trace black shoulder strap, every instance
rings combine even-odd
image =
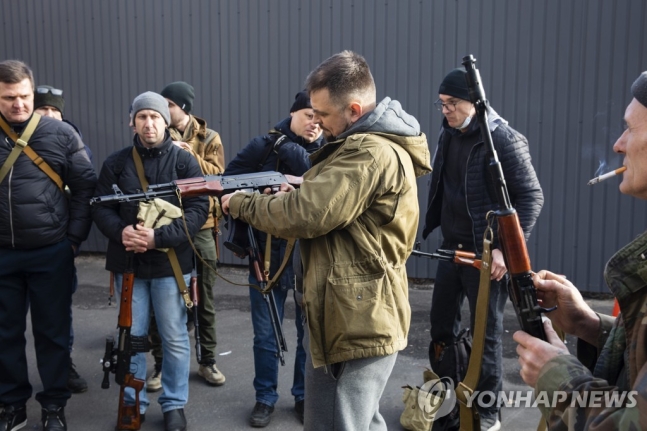
[[[259,160],[259,162],[256,167],[256,171],[261,171],[265,162],[271,153],[274,147],[275,142],[282,136],[286,136],[273,129],[269,133],[267,136],[268,142],[265,148],[262,156]]]

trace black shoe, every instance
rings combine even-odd
[[[86,380],[81,377],[76,370],[74,364],[70,358],[70,364],[68,377],[67,384],[68,389],[73,393],[82,393],[87,391],[88,387]]]
[[[56,405],[49,405],[42,408],[42,422],[44,431],[66,431],[67,429],[66,422],[64,414],[64,407]]]
[[[274,410],[274,406],[271,406],[258,402],[257,401],[250,416],[250,425],[253,427],[265,427],[269,424],[271,419],[271,415]]]
[[[5,406],[0,412],[0,431],[15,431],[21,429],[25,427],[27,423],[26,406],[17,407],[11,406]]]
[[[304,422],[304,400],[300,400],[295,402],[295,406],[294,408],[297,416],[303,425]]]
[[[178,409],[174,409],[164,413],[165,431],[185,431],[187,427],[187,421],[186,421],[183,408]]]

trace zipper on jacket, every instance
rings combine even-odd
[[[12,206],[12,202],[11,185],[12,181],[13,166],[12,166],[9,173],[8,178],[8,202],[9,216],[9,220],[11,236],[11,240],[12,248],[15,248],[15,241],[13,221]]]
[[[474,149],[479,143],[477,142],[470,151],[466,164],[465,183],[464,182],[465,192],[465,198],[466,208],[471,221],[472,221],[472,233],[474,244],[475,250],[478,254],[479,248],[476,238],[474,222],[473,217],[472,217],[468,200],[467,178],[468,174],[469,163],[473,153]]]

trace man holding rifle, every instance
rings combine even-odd
[[[577,357],[571,356],[548,321],[544,326],[548,343],[521,331],[516,332],[512,338],[519,343],[517,350],[523,380],[535,389],[537,394],[547,394],[547,400],[559,400],[549,405],[538,403],[550,429],[589,430],[617,430],[644,429],[647,422],[647,412],[644,407],[647,396],[647,233],[643,233],[616,253],[607,263],[604,273],[607,284],[619,303],[621,314],[616,318],[596,313],[585,303],[578,289],[564,277],[547,271],[540,271],[534,278],[537,295],[545,308],[557,306],[556,310],[548,314],[553,323],[566,332],[578,336]],[[625,112],[626,129],[613,146],[615,152],[624,155],[625,172],[619,188],[622,193],[647,201],[647,71],[641,74],[631,87],[633,98]],[[604,401],[614,396],[624,401],[610,404]],[[591,402],[593,394],[597,394],[599,402]],[[585,396],[589,395],[583,402],[576,400]]]
[[[226,175],[236,175],[256,172],[273,171],[299,176],[303,175],[311,166],[309,155],[319,149],[323,143],[322,130],[315,121],[308,94],[303,91],[297,94],[290,110],[290,115],[278,123],[270,133],[256,137],[248,145],[243,148],[227,166]],[[277,400],[278,370],[277,346],[271,324],[269,311],[262,294],[254,288],[249,288],[254,334],[254,358],[255,374],[253,383],[256,393],[256,402],[250,417],[250,424],[254,427],[266,427],[269,423]],[[296,306],[295,322],[297,329],[297,342],[295,348],[295,362],[292,394],[295,399],[295,411],[303,423],[305,354],[302,344],[304,330],[300,307]],[[294,276],[290,260],[276,287],[271,293],[274,297],[278,312],[282,320],[284,308],[290,290],[294,291]],[[279,238],[271,238],[271,256],[265,256],[270,261],[269,278],[273,278],[282,263],[286,253],[287,240]],[[261,252],[265,254],[267,234],[255,231]],[[249,284],[258,284],[251,256]],[[242,238],[247,235],[246,225],[241,222],[235,221],[238,234],[243,233]]]
[[[131,335],[137,337],[146,336],[150,318],[149,314],[151,304],[156,315],[163,351],[162,383],[163,391],[158,400],[163,410],[166,431],[182,431],[187,428],[183,409],[188,399],[188,382],[190,362],[190,343],[186,328],[187,304],[180,293],[188,285],[193,263],[193,255],[181,218],[174,219],[170,224],[154,229],[138,225],[138,202],[125,202],[93,206],[94,221],[109,241],[106,259],[106,269],[115,273],[115,284],[121,287],[122,275],[127,269],[128,253],[134,252],[134,282],[132,304],[132,322]],[[161,95],[147,91],[133,100],[133,120],[136,131],[132,145],[114,153],[106,159],[100,174],[96,195],[110,194],[114,183],[126,194],[147,188],[148,184],[164,183],[179,179],[203,176],[199,164],[191,154],[174,145],[167,128],[170,123],[168,103]],[[183,198],[182,203],[189,234],[195,235],[207,219],[209,204],[208,197]],[[132,366],[136,379],[144,380],[146,376],[146,354],[139,352],[132,358]],[[176,274],[172,267],[171,255],[161,249],[174,250],[181,275]],[[149,403],[145,390],[140,393],[140,413],[144,414]],[[127,390],[125,404],[134,405],[133,390]],[[168,202],[180,206],[176,196],[164,198]]]
[[[306,81],[316,122],[321,125],[328,144],[311,156],[313,166],[304,176],[303,184],[296,190],[282,184],[285,193],[274,195],[239,193],[222,196],[223,210],[263,231],[285,238],[299,237],[304,271],[304,290],[303,305],[307,318],[309,345],[306,367],[305,430],[386,430],[386,425],[379,411],[379,401],[396,360],[397,352],[406,347],[410,320],[406,263],[414,245],[419,216],[416,178],[430,172],[428,145],[416,119],[404,111],[399,102],[386,98],[377,104],[375,82],[365,59],[352,51],[344,51],[329,58],[312,71]]]
[[[488,168],[488,149],[482,139],[474,105],[470,101],[465,68],[457,68],[448,73],[439,87],[439,98],[435,104],[445,117],[435,153],[423,238],[427,237],[437,227],[441,228],[443,239],[442,248],[482,254],[483,234],[487,226],[486,213],[498,208],[494,182]],[[478,269],[442,260],[438,264],[430,314],[431,328],[430,361],[439,360],[444,349],[454,344],[460,331],[461,307],[467,296],[471,315],[470,328],[473,334],[480,274]],[[529,236],[543,205],[543,194],[531,161],[526,138],[508,125],[493,109],[488,108],[489,127],[495,148],[500,157],[511,201],[517,211],[526,240]],[[507,298],[507,269],[498,242],[495,222],[492,256],[492,279],[481,376],[476,390],[499,392],[502,387],[502,341],[504,308]],[[482,430],[499,430],[498,409],[495,402],[492,407],[479,409]],[[455,420],[449,427],[458,429],[458,417],[447,416],[444,421]],[[452,375],[448,377],[461,379],[465,376]]]

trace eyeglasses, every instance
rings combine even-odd
[[[55,96],[62,96],[63,92],[64,91],[60,89],[45,87],[41,86],[36,88],[36,93],[41,94],[45,94],[50,93]]]
[[[447,109],[448,112],[454,112],[456,109],[456,105],[461,102],[462,102],[462,100],[458,100],[452,101],[445,103],[441,102],[443,101],[439,99],[435,102],[434,101],[434,105],[438,110],[438,111],[442,112],[443,108]]]

